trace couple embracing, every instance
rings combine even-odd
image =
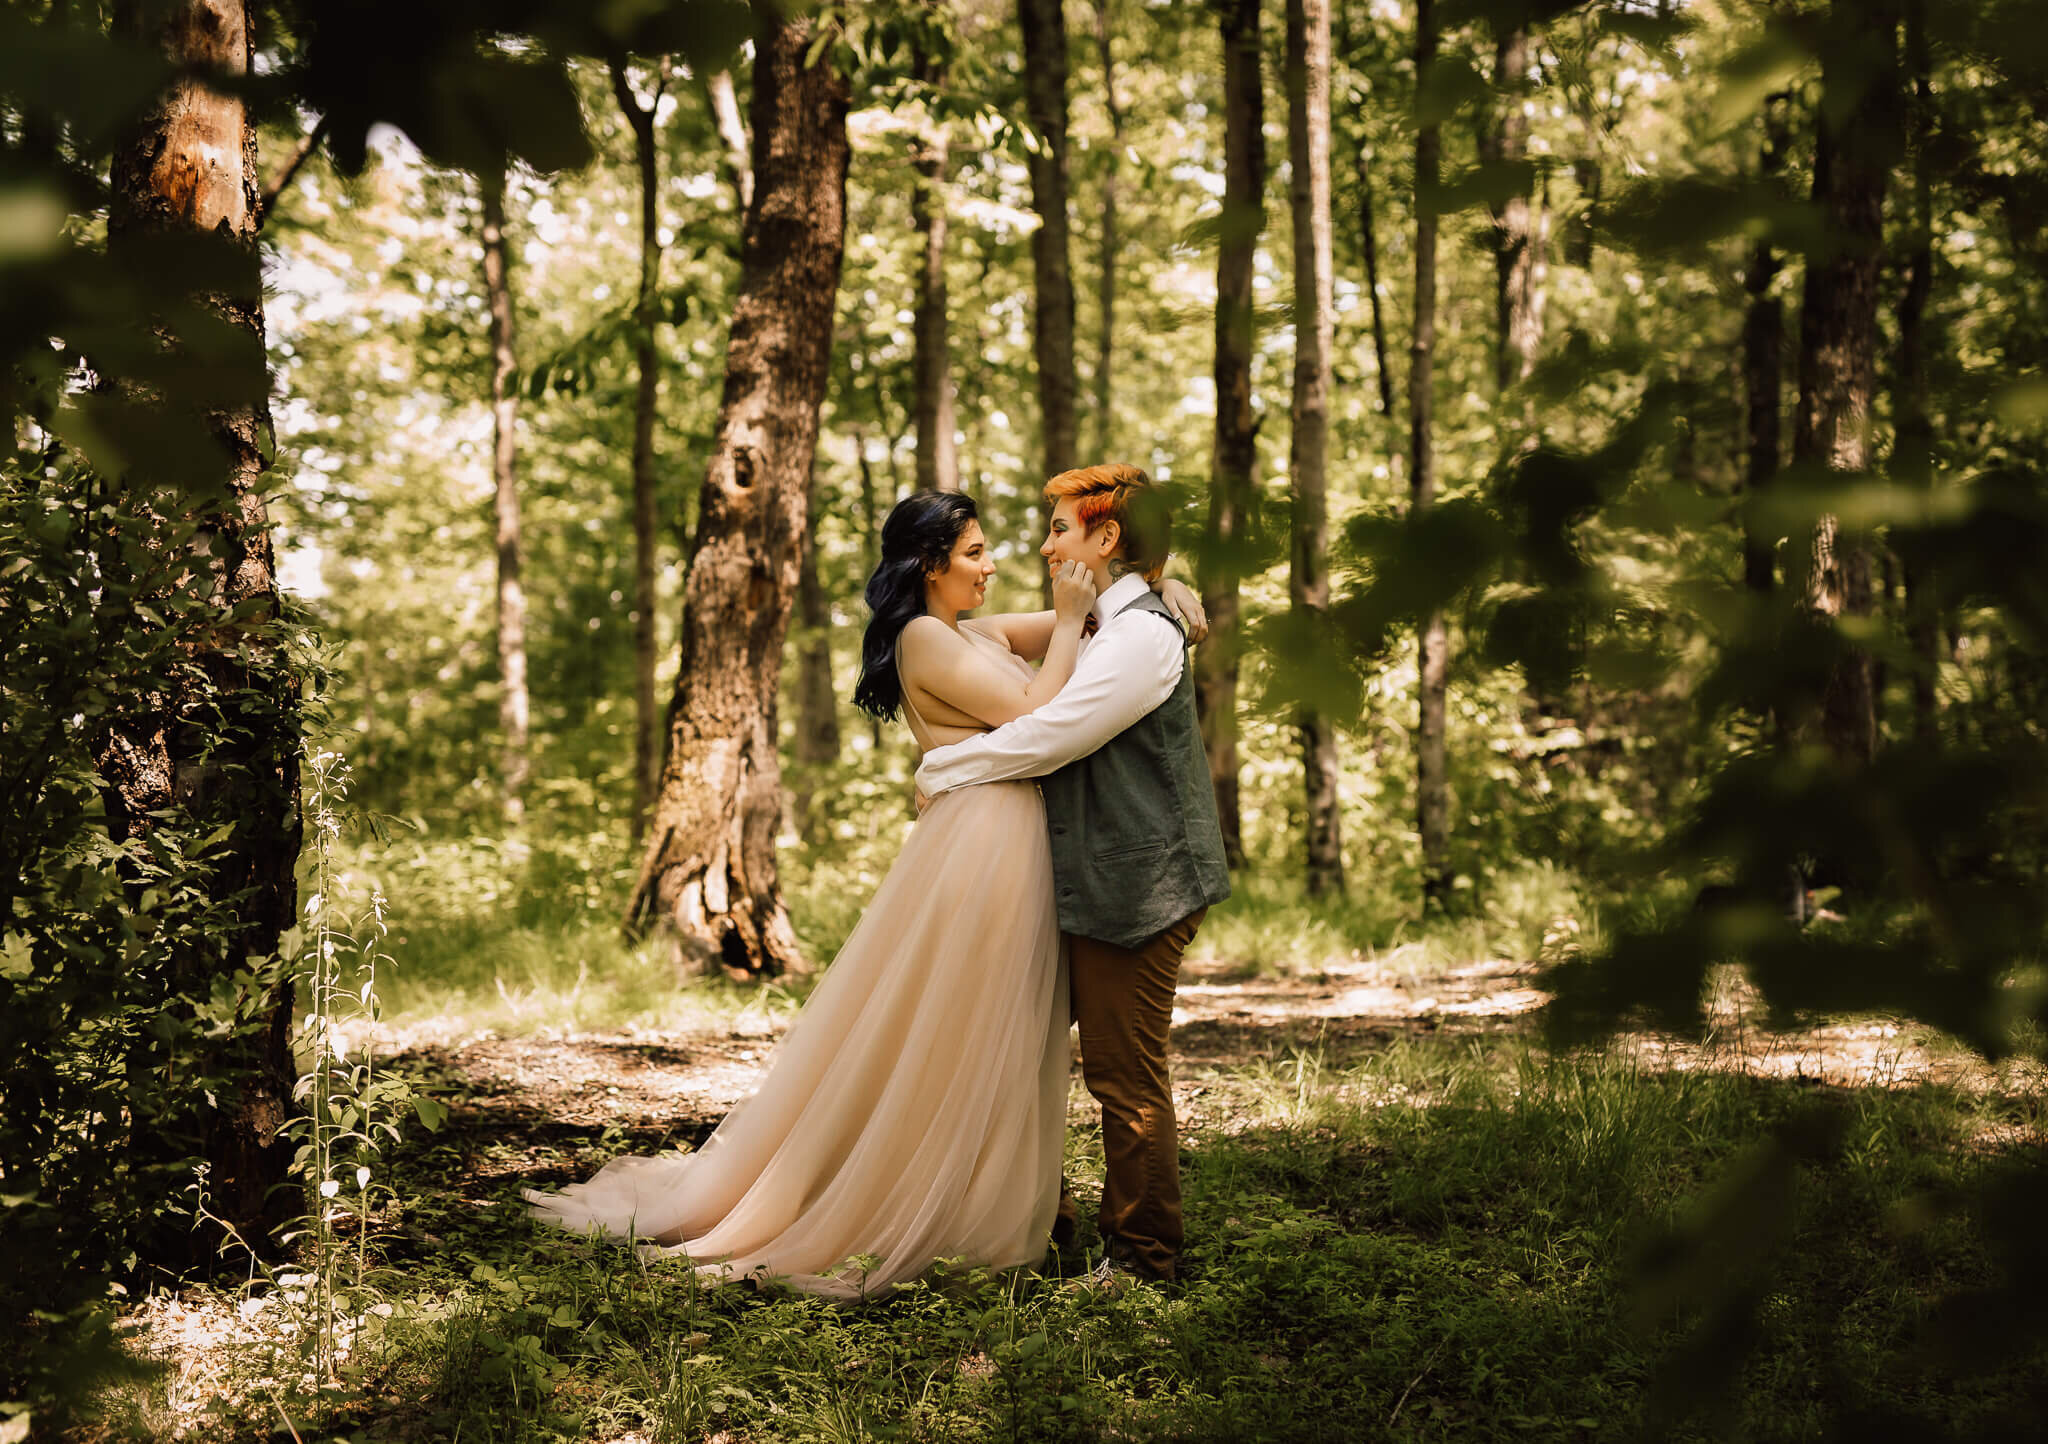
[[[1179,963],[1206,910],[1230,891],[1211,782],[1197,727],[1187,645],[1207,630],[1199,605],[1179,582],[1159,582],[1169,539],[1169,508],[1138,467],[1109,464],[1061,474],[1046,485],[1050,531],[1039,551],[1053,569],[1053,610],[973,619],[994,569],[970,499],[958,493],[918,492],[891,510],[866,598],[871,611],[855,705],[880,717],[902,711],[920,751],[920,817],[895,864],[777,1050],[761,1089],[735,1107],[696,1154],[618,1159],[558,1195],[526,1194],[538,1215],[573,1229],[623,1237],[690,1260],[709,1277],[767,1276],[831,1298],[868,1297],[916,1277],[942,1258],[1000,1267],[1033,1263],[1077,1225],[1061,1176],[1070,1024],[1078,1019],[1085,1083],[1100,1105],[1107,1170],[1098,1218],[1104,1249],[1097,1277],[1173,1278],[1182,1241],[1177,1138],[1165,1055]]]

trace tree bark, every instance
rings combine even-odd
[[[685,589],[677,687],[669,711],[669,741],[646,853],[627,913],[629,930],[666,923],[686,968],[718,966],[755,976],[805,969],[779,890],[774,841],[781,811],[776,702],[783,649],[799,578],[808,488],[827,380],[844,237],[848,84],[827,59],[804,65],[815,28],[807,19],[779,22],[759,11],[751,117],[754,199],[746,217],[721,404]]]
[[[1818,108],[1813,200],[1826,218],[1828,249],[1809,259],[1803,293],[1794,458],[1845,476],[1865,472],[1870,464],[1869,428],[1876,370],[1878,292],[1883,263],[1882,212],[1887,175],[1896,143],[1896,8],[1891,0],[1835,0],[1823,62],[1824,103]],[[1869,615],[1874,607],[1870,539],[1823,515],[1813,530],[1801,593],[1807,610],[1822,624]],[[1870,653],[1862,646],[1848,645],[1826,684],[1821,707],[1821,732],[1832,753],[1848,763],[1868,762],[1876,748],[1876,714]]]
[[[658,531],[654,446],[661,362],[655,338],[660,318],[659,286],[662,257],[658,218],[659,180],[655,125],[670,66],[665,56],[658,62],[652,103],[642,108],[633,92],[621,58],[609,66],[614,95],[633,135],[641,194],[641,260],[634,333],[637,382],[631,476],[634,549],[635,727],[635,784],[631,834],[636,843],[644,836],[647,814],[652,807],[660,763],[660,718],[655,697],[655,675],[658,656],[656,597]]]
[[[1027,118],[1043,144],[1027,160],[1034,205],[1041,222],[1031,239],[1034,274],[1034,349],[1042,422],[1042,468],[1046,479],[1077,466],[1075,354],[1075,303],[1070,260],[1068,205],[1068,59],[1062,0],[1018,0],[1024,57]],[[1044,594],[1050,598],[1050,574],[1042,582]]]
[[[1528,194],[1517,192],[1492,212],[1496,278],[1496,386],[1502,393],[1532,372],[1540,340],[1537,324],[1534,281],[1535,256]],[[1493,90],[1498,108],[1495,126],[1487,142],[1488,158],[1506,164],[1520,163],[1526,156],[1528,121],[1522,107],[1528,61],[1528,36],[1525,27],[1504,25],[1496,39]]]
[[[165,523],[139,550],[156,589],[201,619],[179,639],[184,665],[164,693],[120,699],[93,744],[110,835],[119,843],[154,833],[198,836],[230,823],[233,831],[211,849],[211,886],[230,925],[213,933],[209,953],[173,960],[172,997],[207,997],[253,960],[274,958],[298,915],[295,867],[300,849],[298,684],[273,633],[281,608],[264,486],[271,425],[258,229],[261,220],[255,131],[242,98],[208,85],[207,75],[249,75],[254,22],[241,0],[127,1],[114,9],[113,30],[133,44],[159,48],[180,75],[116,141],[112,158],[108,250],[141,274],[165,278],[164,317],[136,317],[175,356],[184,346],[166,318],[192,307],[211,314],[235,339],[229,356],[210,347],[199,395],[168,395],[112,377],[110,387],[147,428],[150,416],[187,421],[209,433],[217,452],[176,458],[140,448],[120,484],[137,510]],[[293,992],[288,978],[266,986],[252,1012],[256,1024],[207,1044],[206,1075],[234,1080],[201,1124],[207,1209],[257,1247],[304,1204],[288,1183],[292,1145],[278,1134],[290,1114],[295,1071],[288,1044]],[[207,236],[230,249],[237,273],[226,291],[193,292],[155,254],[167,243]],[[178,1230],[147,1244],[152,1261],[174,1268],[208,1258],[219,1237]],[[136,1169],[185,1142],[138,1128]],[[177,1022],[196,1021],[174,1000],[166,1009]]]
[[[1743,329],[1743,369],[1747,416],[1747,448],[1745,482],[1752,508],[1777,475],[1781,460],[1783,304],[1770,291],[1780,264],[1767,240],[1757,240],[1743,279],[1749,298]],[[1744,513],[1744,586],[1761,597],[1773,592],[1775,539],[1763,534],[1753,513]],[[1788,141],[1784,111],[1790,96],[1780,93],[1765,100],[1765,135],[1760,154],[1760,174],[1768,184],[1781,174]]]
[[[1905,14],[1907,61],[1913,83],[1908,136],[1912,166],[1914,217],[1907,263],[1907,284],[1898,306],[1898,343],[1894,408],[1896,431],[1894,469],[1907,485],[1926,491],[1933,487],[1933,440],[1926,369],[1926,308],[1931,295],[1933,210],[1930,148],[1933,114],[1924,0],[1907,0]],[[1907,636],[1913,656],[1912,703],[1915,738],[1930,745],[1939,742],[1938,694],[1940,613],[1926,561],[1909,554],[1903,564]]]
[[[794,809],[800,821],[808,818],[819,772],[839,760],[841,738],[832,678],[830,602],[818,575],[817,527],[821,512],[815,466],[806,486],[806,521],[800,557],[797,610],[798,630],[797,722],[794,757],[800,767]]]
[[[911,212],[921,244],[922,258],[913,326],[914,411],[916,434],[916,475],[918,489],[959,491],[954,388],[950,374],[948,289],[945,267],[947,227],[946,186],[950,146],[944,122],[933,110],[916,141]],[[921,48],[913,55],[913,76],[935,90],[944,80],[944,66]]]
[[[479,177],[482,200],[482,265],[489,311],[496,569],[496,637],[502,684],[499,709],[503,808],[507,823],[521,822],[530,764],[528,747],[529,715],[525,638],[526,605],[522,579],[521,522],[516,476],[516,356],[504,209],[505,174],[503,170]]]
[[[1418,127],[1415,166],[1416,253],[1414,319],[1409,388],[1411,513],[1418,516],[1434,504],[1436,485],[1431,427],[1436,294],[1437,190],[1441,150],[1439,127],[1434,124]],[[1448,633],[1444,615],[1437,610],[1422,618],[1418,633],[1419,711],[1416,740],[1418,830],[1421,844],[1424,906],[1442,906],[1448,899],[1451,880],[1448,859],[1448,797],[1446,759],[1446,703],[1448,664]],[[1424,76],[1435,62],[1437,42],[1432,0],[1417,0],[1417,77]]]
[[[1264,109],[1259,0],[1217,0],[1223,53],[1225,126],[1225,192],[1219,230],[1214,371],[1216,412],[1205,554],[1201,565],[1203,602],[1211,622],[1211,635],[1196,652],[1196,689],[1199,715],[1228,860],[1233,869],[1244,862],[1240,811],[1237,708],[1240,582],[1256,501],[1257,425],[1252,406],[1251,373],[1254,333],[1253,270],[1257,239],[1264,226]]]
[[[1111,0],[1095,0],[1096,36],[1105,102],[1111,129],[1111,139],[1103,171],[1100,219],[1098,296],[1099,328],[1096,366],[1093,379],[1094,447],[1098,461],[1111,458],[1114,433],[1112,408],[1118,239],[1118,179],[1124,141],[1124,118],[1117,96],[1111,21]]]
[[[730,71],[719,70],[704,78],[705,99],[724,149],[722,167],[733,190],[741,217],[745,216],[751,205],[754,181],[749,144]]]
[[[1329,606],[1327,469],[1334,311],[1330,136],[1330,18],[1327,0],[1287,0],[1286,37],[1292,220],[1295,347],[1289,469],[1293,500],[1289,590],[1291,610],[1309,631]],[[1297,715],[1305,780],[1307,890],[1311,898],[1344,891],[1337,735],[1333,722],[1313,706],[1303,706]]]
[[[1380,291],[1375,212],[1375,195],[1371,172],[1373,157],[1362,145],[1356,153],[1356,168],[1360,189],[1360,224],[1369,300],[1380,410],[1382,415],[1391,416],[1393,402],[1392,379]]]

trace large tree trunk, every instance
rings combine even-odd
[[[1212,624],[1211,636],[1196,652],[1196,686],[1199,714],[1228,861],[1234,868],[1243,862],[1239,785],[1237,705],[1240,583],[1247,533],[1254,519],[1257,452],[1251,386],[1254,326],[1253,269],[1257,239],[1264,226],[1263,191],[1265,174],[1259,0],[1221,0],[1219,9],[1223,56],[1225,124],[1225,193],[1219,229],[1214,373],[1216,411],[1206,544],[1202,568],[1203,602]]]
[[[1891,0],[1835,0],[1823,60],[1823,103],[1818,107],[1813,199],[1826,218],[1827,249],[1809,259],[1802,301],[1798,401],[1793,453],[1796,460],[1849,476],[1869,469],[1871,409],[1876,373],[1878,291],[1883,262],[1882,211],[1887,175],[1895,144],[1897,10]],[[1814,528],[1801,591],[1805,607],[1824,624],[1871,614],[1874,602],[1870,540],[1826,514]],[[1827,682],[1822,703],[1821,732],[1834,755],[1848,762],[1867,762],[1875,752],[1876,720],[1870,652],[1860,646],[1848,646]]]
[[[781,811],[776,702],[783,648],[799,579],[806,499],[827,380],[844,235],[848,83],[827,59],[805,65],[814,30],[810,21],[775,22],[763,12],[756,39],[752,109],[753,204],[747,212],[721,404],[685,589],[677,688],[670,707],[668,749],[645,857],[627,914],[629,929],[667,923],[686,966],[772,975],[805,967],[780,894],[774,842]]]
[[[1414,316],[1409,389],[1411,510],[1418,515],[1434,503],[1436,487],[1431,430],[1436,291],[1437,189],[1441,147],[1439,127],[1433,123],[1418,128],[1415,167],[1416,254]],[[1446,701],[1448,666],[1448,631],[1441,611],[1423,617],[1418,633],[1419,715],[1416,739],[1418,828],[1421,847],[1425,907],[1446,902],[1451,880],[1448,862],[1448,800],[1446,758]],[[1431,0],[1417,0],[1417,76],[1425,76],[1436,60],[1437,38]]]
[[[526,608],[522,576],[521,520],[516,478],[516,414],[514,321],[509,283],[504,207],[505,173],[501,170],[479,177],[482,200],[482,265],[488,302],[493,426],[493,461],[496,562],[496,637],[502,683],[499,708],[503,807],[507,822],[521,821],[529,769],[529,710],[525,639]]]
[[[945,267],[947,227],[946,183],[949,155],[948,134],[936,106],[929,106],[925,124],[916,142],[915,169],[918,176],[912,191],[912,217],[921,242],[922,257],[914,319],[914,402],[917,484],[920,489],[958,491],[959,483],[954,392],[950,374],[948,293]],[[943,82],[943,66],[921,49],[913,55],[913,73],[924,85],[935,88]]]
[[[223,921],[206,953],[174,960],[173,997],[206,999],[254,960],[272,958],[298,914],[295,868],[300,848],[298,686],[274,637],[247,624],[276,622],[280,605],[263,483],[271,421],[257,226],[260,222],[255,133],[241,97],[209,87],[206,75],[248,76],[254,24],[241,0],[130,1],[115,8],[114,31],[136,45],[157,47],[179,68],[178,78],[114,145],[108,249],[143,275],[176,275],[158,249],[181,238],[209,237],[230,247],[239,271],[229,288],[195,293],[170,280],[161,316],[136,316],[174,355],[184,347],[168,318],[190,307],[209,312],[235,337],[231,356],[209,340],[206,364],[187,383],[199,394],[169,394],[112,377],[111,388],[149,431],[153,420],[208,432],[216,453],[176,457],[141,449],[121,482],[139,514],[161,517],[164,526],[138,553],[180,612],[196,606],[202,619],[179,639],[186,665],[164,693],[120,698],[94,745],[109,831],[118,842],[161,831],[174,840],[232,826],[209,853]],[[203,1075],[231,1081],[201,1125],[207,1208],[255,1247],[304,1205],[288,1184],[292,1145],[278,1136],[292,1109],[291,985],[273,984],[251,1010],[256,1025],[210,1043]],[[207,1258],[219,1237],[179,1231],[151,1243],[152,1261],[175,1267]],[[138,1126],[136,1169],[167,1148],[183,1154],[184,1141]],[[204,1025],[173,1001],[169,1021]]]
[[[1099,331],[1096,366],[1093,380],[1096,460],[1103,461],[1113,456],[1112,391],[1118,239],[1118,174],[1124,142],[1124,116],[1117,97],[1111,19],[1111,0],[1095,0],[1096,37],[1105,103],[1112,131],[1102,179],[1098,290]]]
[[[1907,263],[1907,284],[1898,306],[1898,344],[1894,409],[1896,432],[1894,470],[1905,484],[1925,491],[1933,486],[1933,440],[1926,368],[1926,308],[1931,294],[1933,209],[1930,147],[1933,118],[1924,0],[1906,0],[1907,62],[1914,82],[1908,129],[1914,189],[1914,218]],[[1926,561],[1909,554],[1903,562],[1907,633],[1912,652],[1912,705],[1915,735],[1922,743],[1938,743],[1938,642],[1941,619]]]
[[[1749,299],[1743,330],[1743,369],[1747,416],[1747,449],[1745,484],[1752,504],[1744,520],[1744,578],[1746,587],[1760,596],[1768,596],[1774,588],[1775,538],[1764,534],[1754,513],[1755,501],[1771,484],[1781,465],[1783,304],[1770,291],[1780,265],[1767,239],[1757,240],[1743,278]],[[1765,135],[1760,155],[1760,174],[1768,184],[1781,174],[1788,139],[1783,111],[1790,97],[1780,93],[1765,100]]]
[[[1492,212],[1496,276],[1496,386],[1502,393],[1532,372],[1539,344],[1535,282],[1535,256],[1528,194],[1517,192]],[[1503,26],[1496,40],[1493,85],[1497,109],[1496,124],[1487,139],[1488,159],[1511,164],[1525,159],[1529,124],[1523,108],[1528,62],[1528,34],[1522,26]]]
[[[635,785],[631,836],[639,841],[653,802],[660,763],[660,718],[654,693],[657,660],[656,591],[658,529],[654,449],[661,362],[655,339],[660,315],[659,290],[662,255],[658,221],[658,161],[655,124],[669,72],[666,57],[658,63],[652,102],[643,108],[633,93],[622,59],[609,65],[614,94],[633,135],[641,192],[641,262],[634,331],[637,384],[632,461],[632,519],[634,542],[635,733]]]
[[[1313,623],[1329,606],[1327,469],[1333,332],[1333,264],[1330,153],[1330,19],[1327,0],[1287,0],[1286,37],[1294,276],[1294,359],[1289,470],[1293,496],[1289,602],[1297,618]],[[1305,778],[1307,891],[1312,898],[1344,890],[1337,737],[1334,723],[1314,707],[1303,707],[1298,715]]]
[[[1034,272],[1034,349],[1042,422],[1042,467],[1046,479],[1077,466],[1075,347],[1075,306],[1069,246],[1067,98],[1068,59],[1062,0],[1018,0],[1024,56],[1027,118],[1043,144],[1029,156],[1028,165],[1034,204],[1041,223],[1031,240]],[[1050,574],[1043,581],[1045,596],[1050,597]]]

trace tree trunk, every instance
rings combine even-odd
[[[795,758],[800,768],[794,808],[799,821],[809,818],[818,773],[838,760],[842,744],[832,678],[830,604],[817,572],[817,527],[821,511],[815,467],[806,487],[806,516],[798,581],[798,668],[797,693],[798,721],[795,739]]]
[[[1237,694],[1241,572],[1256,500],[1256,422],[1252,407],[1251,372],[1254,332],[1253,270],[1257,239],[1264,226],[1263,198],[1265,167],[1259,0],[1221,0],[1219,10],[1223,57],[1225,124],[1225,194],[1219,228],[1214,374],[1216,409],[1207,531],[1202,568],[1203,603],[1213,630],[1195,655],[1198,709],[1228,861],[1233,868],[1244,862],[1239,795]]]
[[[1798,404],[1794,440],[1794,459],[1847,476],[1864,472],[1870,464],[1869,428],[1876,371],[1878,289],[1882,270],[1882,210],[1887,173],[1896,143],[1896,9],[1890,0],[1835,0],[1823,62],[1824,103],[1818,108],[1813,200],[1826,218],[1827,250],[1809,259],[1802,301]],[[1873,604],[1870,540],[1825,514],[1813,530],[1802,591],[1804,606],[1823,624],[1871,614]],[[1870,653],[1862,646],[1848,645],[1826,684],[1822,703],[1821,734],[1838,759],[1865,763],[1874,755],[1877,726]]]
[[[171,395],[110,377],[110,386],[144,426],[185,421],[209,433],[216,452],[179,458],[141,449],[121,482],[142,514],[163,518],[163,528],[143,543],[142,560],[180,612],[196,606],[200,618],[179,640],[186,665],[165,693],[120,699],[94,746],[109,832],[119,842],[163,831],[172,846],[229,824],[233,830],[209,851],[223,921],[207,954],[173,960],[172,997],[207,998],[253,961],[277,957],[282,934],[297,922],[296,862],[300,851],[298,685],[274,636],[247,625],[276,623],[280,609],[264,484],[271,419],[257,226],[260,222],[255,133],[241,96],[211,89],[206,74],[249,75],[253,22],[240,0],[117,5],[112,29],[131,43],[161,49],[181,76],[117,139],[112,158],[108,250],[142,274],[165,276],[158,249],[204,236],[231,249],[238,272],[229,288],[194,292],[171,280],[162,299],[166,317],[193,307],[211,314],[235,339],[231,356],[210,339],[202,395]],[[207,1045],[204,1075],[233,1081],[203,1117],[199,1148],[207,1164],[206,1207],[255,1247],[304,1205],[288,1184],[292,1145],[278,1136],[291,1111],[295,1069],[288,1045],[293,991],[288,979],[269,985],[249,1012],[255,1023]],[[219,1237],[178,1230],[148,1244],[150,1260],[174,1268],[209,1257]],[[182,1156],[186,1142],[139,1127],[134,1167],[141,1170],[167,1148]],[[174,355],[184,347],[164,318],[137,316]],[[172,1022],[200,1024],[183,1003],[170,1004]]]
[[[1286,42],[1294,277],[1294,357],[1289,470],[1293,499],[1289,601],[1297,619],[1313,625],[1329,606],[1327,469],[1333,332],[1333,265],[1330,152],[1330,19],[1327,0],[1287,0]],[[1305,780],[1307,890],[1311,898],[1344,891],[1337,736],[1334,724],[1316,708],[1305,705],[1298,714]]]
[[[1532,372],[1540,340],[1536,320],[1534,278],[1535,257],[1528,195],[1517,192],[1492,212],[1496,276],[1496,386],[1502,393]],[[1507,164],[1520,163],[1527,153],[1528,120],[1522,108],[1528,61],[1528,35],[1522,26],[1502,27],[1495,46],[1493,91],[1498,108],[1497,123],[1488,141],[1489,158]]]
[[[739,212],[743,218],[751,206],[754,178],[749,145],[730,71],[721,70],[712,73],[703,80],[705,99],[724,149],[723,168],[737,200]]]
[[[1018,0],[1024,55],[1027,118],[1043,144],[1028,157],[1034,207],[1042,222],[1031,239],[1034,273],[1034,349],[1042,422],[1042,468],[1046,479],[1077,466],[1075,383],[1075,300],[1071,274],[1068,213],[1067,46],[1062,0]],[[1041,583],[1049,600],[1050,574]]]
[[[1391,370],[1389,361],[1380,287],[1375,215],[1376,209],[1371,171],[1373,157],[1362,145],[1356,153],[1356,167],[1360,190],[1360,222],[1369,299],[1379,401],[1381,415],[1391,416],[1393,399]]]
[[[880,536],[882,517],[873,470],[867,451],[865,432],[856,431],[854,437],[860,486],[860,514],[863,551],[863,576],[872,576],[880,561]],[[877,754],[884,743],[881,719],[871,715],[868,718],[871,746]],[[876,401],[878,413],[880,408],[880,382],[876,379]]]
[[[1747,414],[1747,450],[1745,484],[1752,505],[1744,520],[1744,579],[1747,589],[1763,597],[1773,592],[1775,539],[1762,533],[1753,512],[1757,499],[1769,488],[1781,465],[1783,303],[1769,292],[1780,265],[1767,239],[1755,243],[1743,280],[1749,296],[1743,331],[1743,369]],[[1780,92],[1765,101],[1765,137],[1760,154],[1760,175],[1768,185],[1781,174],[1788,140],[1783,110],[1790,97]]]
[[[1930,147],[1933,118],[1924,0],[1906,0],[1906,57],[1914,84],[1908,124],[1914,189],[1914,218],[1907,267],[1907,284],[1898,309],[1898,346],[1894,408],[1896,431],[1894,469],[1906,485],[1927,491],[1933,486],[1933,441],[1926,369],[1926,311],[1931,292],[1933,215]],[[1941,619],[1926,562],[1911,554],[1903,559],[1907,635],[1913,656],[1912,701],[1915,738],[1930,745],[1939,741],[1937,682],[1939,667],[1938,641]]]
[[[950,376],[948,291],[945,268],[947,221],[945,189],[949,154],[947,130],[935,107],[931,107],[916,145],[912,217],[921,242],[922,259],[913,327],[917,487],[927,490],[959,491],[954,388]],[[913,73],[920,82],[934,89],[943,82],[943,66],[921,49],[913,56]]]
[[[647,815],[652,806],[660,763],[660,719],[654,691],[657,660],[656,591],[658,530],[654,449],[660,375],[656,333],[660,318],[659,289],[662,256],[658,222],[658,160],[655,125],[670,66],[665,56],[658,66],[652,103],[643,108],[634,95],[621,59],[609,65],[614,94],[633,134],[641,191],[641,263],[634,332],[637,384],[632,461],[632,521],[635,546],[634,587],[635,685],[635,785],[631,832],[636,843],[643,837]]]
[[[526,606],[522,580],[521,521],[515,469],[517,399],[513,384],[516,368],[513,313],[509,284],[504,207],[505,174],[500,171],[479,177],[482,200],[482,265],[488,301],[496,529],[496,635],[502,683],[499,712],[501,734],[503,806],[506,822],[517,825],[523,817],[524,793],[529,771],[529,715],[525,639]]]
[[[1437,190],[1441,148],[1439,126],[1431,124],[1418,128],[1415,167],[1416,250],[1414,319],[1409,388],[1411,511],[1418,515],[1434,503],[1436,489],[1431,427],[1436,295]],[[1419,716],[1416,740],[1418,829],[1421,847],[1425,908],[1447,902],[1451,879],[1448,861],[1448,801],[1446,759],[1447,625],[1441,611],[1423,617],[1418,632]],[[1435,61],[1437,42],[1432,0],[1417,0],[1417,77],[1425,76]]]
[[[1100,327],[1094,380],[1095,454],[1099,462],[1114,456],[1112,401],[1118,237],[1118,173],[1124,145],[1124,118],[1117,96],[1111,21],[1111,0],[1095,0],[1096,36],[1105,102],[1111,126],[1111,139],[1103,172],[1099,248],[1098,306]]]
[[[799,579],[806,499],[827,382],[844,233],[848,83],[828,60],[805,66],[814,26],[804,19],[778,23],[761,11],[755,51],[751,123],[754,194],[745,224],[720,409],[685,590],[677,687],[669,711],[669,741],[647,848],[627,915],[629,930],[667,923],[685,966],[763,975],[805,969],[779,890],[774,841],[781,811],[776,702],[782,654]]]

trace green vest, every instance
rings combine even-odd
[[[1184,656],[1180,678],[1168,699],[1094,752],[1040,779],[1050,830],[1058,921],[1063,932],[1132,948],[1201,908],[1226,899],[1230,886],[1211,779],[1196,717],[1192,669]],[[1130,605],[1179,628],[1167,606],[1149,589]]]

